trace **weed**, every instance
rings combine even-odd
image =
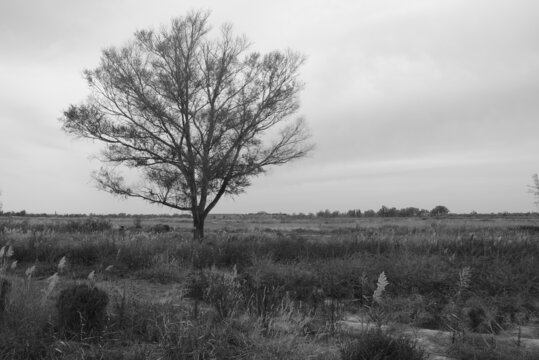
[[[378,277],[377,284],[376,288],[372,296],[372,300],[370,306],[365,305],[368,315],[373,322],[380,328],[386,320],[387,316],[386,310],[384,308],[384,302],[382,296],[386,287],[389,283],[385,274],[386,273],[382,271]]]

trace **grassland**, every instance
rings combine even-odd
[[[0,359],[359,359],[366,344],[376,344],[387,351],[396,344],[401,357],[386,357],[392,359],[420,358],[421,342],[414,344],[421,331],[449,335],[449,343],[427,351],[457,359],[536,359],[539,355],[527,339],[538,338],[539,290],[539,219],[534,217],[362,218],[304,218],[269,215],[214,215],[207,220],[207,237],[203,243],[192,243],[190,219],[162,218],[9,218],[0,223],[1,277],[11,284],[0,319]],[[109,298],[104,327],[99,333],[74,335],[65,332],[59,322],[57,304],[60,292],[76,284],[86,284],[105,291]],[[388,282],[378,299],[372,299],[383,271]],[[402,349],[415,347],[419,352],[405,356]],[[359,324],[365,329],[375,327],[376,331],[356,331]],[[406,332],[411,339],[396,343],[401,337]],[[64,256],[67,264],[58,268]]]

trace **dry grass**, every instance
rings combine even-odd
[[[12,244],[13,254],[8,260],[2,259],[2,273],[14,282],[1,326],[0,354],[5,358],[107,358],[120,359],[155,358],[187,358],[318,359],[339,359],[339,351],[348,338],[339,331],[338,322],[346,312],[366,311],[371,308],[378,322],[397,322],[440,329],[453,328],[465,334],[504,330],[531,321],[538,316],[539,274],[539,243],[533,219],[349,219],[296,219],[288,217],[258,216],[245,217],[211,217],[207,242],[194,246],[189,242],[188,221],[169,218],[142,220],[140,230],[132,229],[133,219],[110,219],[113,228],[90,232],[65,232],[60,225],[47,227],[51,219],[23,224],[12,223],[0,236],[0,246]],[[86,282],[91,270],[94,274],[94,283],[109,293],[108,324],[100,342],[92,345],[65,342],[58,330],[55,302],[61,289],[78,282]],[[496,350],[462,342],[454,353],[468,354],[470,349],[491,354]],[[154,225],[167,222],[177,230],[161,233],[153,232]],[[35,264],[31,280],[24,272]],[[124,223],[129,229],[120,232],[116,226]],[[189,292],[189,286],[200,292],[199,297]],[[57,267],[62,258],[66,259],[62,270]],[[16,260],[16,269],[9,267]]]

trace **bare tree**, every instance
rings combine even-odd
[[[238,195],[250,184],[250,178],[263,173],[268,166],[283,164],[306,155],[312,149],[305,121],[290,118],[299,109],[298,94],[304,85],[298,80],[298,70],[304,61],[302,56],[292,51],[264,53],[248,52],[249,43],[244,37],[234,36],[230,25],[222,26],[218,36],[210,37],[209,12],[191,12],[186,16],[172,20],[171,25],[159,31],[137,31],[134,40],[122,47],[105,49],[102,53],[100,65],[95,70],[86,70],[85,75],[92,94],[82,105],[71,105],[62,118],[63,128],[66,132],[105,143],[102,159],[107,165],[93,175],[100,188],[116,195],[139,198],[179,210],[190,211],[193,217],[195,238],[203,239],[205,219],[223,195]],[[141,176],[139,184],[128,184],[116,169],[119,164],[137,170]]]

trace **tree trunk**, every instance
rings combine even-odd
[[[205,218],[204,214],[200,214],[195,212],[193,212],[193,223],[194,227],[193,232],[193,239],[196,241],[202,242],[204,237],[204,224]]]

